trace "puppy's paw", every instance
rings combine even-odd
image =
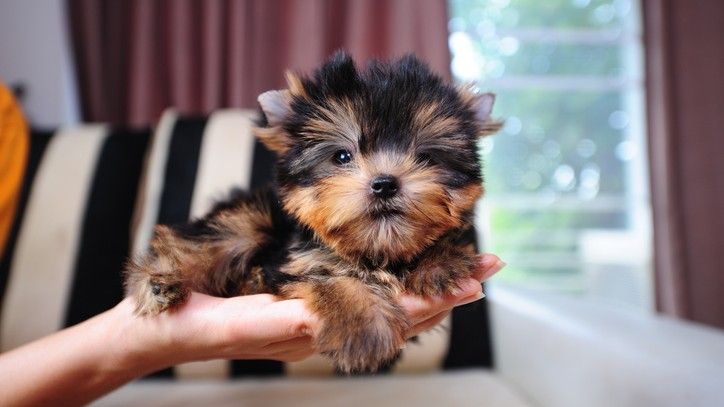
[[[377,321],[361,322],[343,325],[326,323],[315,341],[316,346],[320,351],[331,359],[338,371],[347,374],[358,374],[373,373],[395,361],[399,357],[401,350],[405,343],[405,337],[404,333],[407,327],[407,322],[403,320],[395,321],[390,321],[380,317]]]
[[[421,260],[417,267],[408,274],[405,279],[405,287],[408,292],[418,295],[425,296],[436,296],[452,294],[459,288],[459,284],[463,279],[471,276],[477,264],[477,256],[465,253],[453,251],[447,252],[437,253],[426,257]]]
[[[170,308],[182,304],[189,295],[189,291],[182,282],[171,279],[167,276],[150,276],[142,285],[141,283],[137,293],[130,293],[136,298],[137,304],[135,312],[139,315],[155,315],[165,311]]]

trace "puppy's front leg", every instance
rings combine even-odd
[[[287,298],[303,298],[308,305],[321,319],[323,324],[315,339],[315,345],[320,352],[330,357],[337,368],[344,373],[373,372],[396,358],[405,342],[405,333],[409,326],[403,310],[394,299],[394,289],[380,285],[372,285],[352,277],[331,277],[322,279],[293,283],[283,288],[282,293]]]
[[[141,315],[150,314],[157,314],[184,302],[189,292],[188,275],[199,267],[203,257],[191,249],[195,246],[177,237],[173,230],[165,226],[157,226],[155,235],[151,243],[151,249],[143,255],[129,262],[125,270],[126,278],[125,284],[127,294],[135,298],[137,304],[136,313]]]
[[[413,269],[409,271],[405,278],[404,283],[406,290],[412,293],[423,296],[438,296],[452,293],[457,287],[461,280],[472,275],[473,271],[477,264],[477,256],[472,245],[458,246],[450,242],[442,242],[427,250],[417,263]]]

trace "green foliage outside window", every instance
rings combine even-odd
[[[483,143],[486,186],[487,249],[500,255],[510,266],[498,279],[514,283],[575,293],[585,293],[588,284],[584,272],[587,260],[581,249],[582,236],[590,231],[638,231],[647,223],[639,219],[648,209],[646,185],[641,183],[644,158],[643,131],[640,22],[636,2],[630,0],[450,0],[450,42],[453,58],[452,67],[455,78],[462,82],[475,82],[480,89],[493,91],[498,95],[494,114],[506,121],[503,131]]]

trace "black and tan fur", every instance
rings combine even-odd
[[[474,248],[464,237],[471,226],[473,206],[482,193],[482,180],[477,138],[495,132],[499,126],[489,118],[494,96],[448,85],[411,55],[391,63],[373,61],[361,72],[347,55],[339,52],[308,78],[287,74],[288,89],[263,93],[259,98],[262,114],[255,135],[278,156],[277,186],[250,195],[238,192],[202,219],[178,227],[158,226],[149,253],[129,263],[126,282],[128,294],[136,298],[138,314],[156,314],[183,302],[191,289],[220,297],[269,292],[285,298],[303,298],[324,324],[314,343],[343,372],[372,371],[399,355],[409,323],[395,298],[404,290],[426,296],[450,293],[461,278],[469,276],[476,262]]]

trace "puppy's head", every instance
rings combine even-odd
[[[287,73],[288,89],[266,92],[258,99],[264,115],[256,132],[259,139],[279,156],[278,177],[281,198],[285,209],[313,231],[327,244],[343,256],[354,259],[364,258],[379,262],[410,260],[447,231],[460,226],[482,192],[481,166],[476,141],[481,136],[494,132],[499,126],[489,118],[494,99],[493,94],[476,94],[465,88],[457,88],[445,83],[416,58],[409,56],[392,63],[371,62],[364,71],[358,71],[349,55],[339,53],[332,57],[309,78]]]

